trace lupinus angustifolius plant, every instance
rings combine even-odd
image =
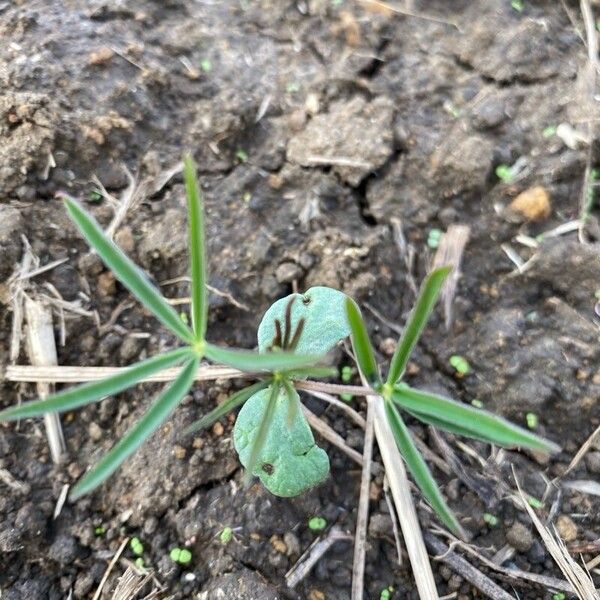
[[[258,328],[258,352],[220,347],[207,340],[208,303],[206,247],[204,233],[204,213],[193,162],[188,156],[184,161],[184,175],[188,204],[188,229],[191,284],[191,328],[185,323],[143,273],[105,234],[96,221],[74,200],[64,197],[66,209],[82,235],[119,280],[159,321],[179,338],[181,346],[133,365],[114,376],[61,391],[47,399],[30,402],[0,411],[0,420],[13,420],[72,410],[125,390],[151,375],[173,366],[181,366],[180,371],[151,404],[148,410],[114,446],[72,489],[70,498],[75,499],[98,487],[167,419],[192,387],[201,359],[243,370],[258,381],[236,393],[188,428],[188,433],[206,428],[227,413],[241,406],[234,428],[234,445],[250,479],[256,475],[273,494],[286,497],[297,495],[325,480],[329,472],[329,461],[325,452],[317,446],[301,407],[295,383],[311,377],[332,377],[337,369],[322,365],[327,354],[337,343],[350,335],[357,362],[373,393],[382,397],[387,418],[399,449],[415,481],[442,521],[453,531],[459,531],[459,525],[444,500],[401,415],[401,410],[426,423],[454,433],[508,447],[518,446],[550,451],[557,450],[555,445],[486,411],[409,387],[402,379],[408,359],[429,318],[449,268],[436,269],[426,278],[392,359],[386,380],[382,379],[360,310],[354,301],[339,291],[324,287],[314,287],[301,294],[293,294],[276,302],[267,310]]]

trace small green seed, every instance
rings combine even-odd
[[[499,179],[505,183],[511,183],[514,178],[513,172],[510,166],[503,164],[497,166],[495,170],[496,175]]]
[[[353,370],[351,366],[347,365],[346,365],[342,367],[341,372],[341,378],[342,382],[346,384],[350,382],[353,376]]]
[[[428,235],[427,244],[430,248],[435,249],[439,247],[440,240],[442,236],[443,232],[439,229],[431,229]]]
[[[452,355],[449,359],[450,364],[456,371],[459,375],[463,376],[468,374],[472,371],[470,365],[467,360],[463,357],[459,355]]]
[[[528,496],[527,498],[528,504],[532,507],[536,509],[541,509],[544,507],[544,503],[532,496]]]
[[[137,556],[141,556],[144,552],[144,547],[139,538],[135,537],[133,537],[130,542],[130,547],[133,553]]]
[[[313,531],[322,531],[327,525],[327,521],[322,517],[312,517],[308,523],[309,529]]]
[[[531,412],[526,414],[526,423],[528,428],[531,429],[536,429],[538,426],[539,421],[538,417],[535,413],[531,413]]]
[[[492,527],[493,527],[497,526],[498,522],[498,518],[494,515],[489,513],[484,513],[483,515],[483,519],[486,523]]]
[[[388,587],[383,589],[380,594],[380,599],[378,600],[390,600],[392,596],[394,589],[392,586],[388,586]]]
[[[233,534],[233,530],[229,527],[225,527],[220,534],[219,539],[222,544],[226,544],[231,541]]]

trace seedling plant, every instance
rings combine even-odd
[[[162,370],[180,365],[176,378],[164,388],[141,418],[71,490],[73,501],[98,487],[165,422],[192,387],[201,359],[236,368],[257,381],[237,392],[188,428],[188,433],[204,429],[229,412],[240,407],[233,433],[234,444],[248,479],[256,477],[276,496],[293,497],[327,479],[330,462],[324,450],[317,446],[302,409],[296,385],[308,378],[332,377],[338,370],[324,365],[327,353],[339,342],[350,335],[358,368],[370,387],[340,386],[340,393],[372,394],[380,396],[396,443],[418,487],[444,524],[457,534],[461,528],[441,494],[404,421],[403,414],[452,433],[507,447],[524,447],[547,451],[557,450],[556,445],[485,410],[411,387],[402,379],[411,354],[425,326],[450,268],[436,268],[425,280],[388,368],[386,379],[382,378],[360,309],[353,299],[336,290],[320,286],[276,301],[266,312],[258,328],[258,352],[220,347],[207,340],[208,302],[204,213],[195,170],[191,157],[184,160],[184,176],[188,206],[188,229],[191,284],[191,327],[179,316],[141,270],[105,235],[100,225],[73,199],[64,197],[67,212],[82,235],[119,280],[182,343],[179,347],[139,362],[114,376],[61,391],[48,399],[29,402],[0,412],[0,420],[9,421],[40,416],[48,412],[66,412],[118,393]],[[183,563],[188,558],[182,549],[176,561]]]

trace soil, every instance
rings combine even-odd
[[[514,550],[503,566],[563,578],[525,514],[510,502],[506,491],[514,488],[511,464],[526,492],[545,501],[540,516],[560,521],[571,548],[600,539],[600,504],[594,495],[549,486],[600,422],[600,329],[595,307],[600,281],[600,247],[596,212],[590,215],[586,245],[573,232],[544,239],[537,249],[518,244],[517,235],[536,236],[578,217],[588,147],[570,147],[546,129],[564,122],[581,131],[600,114],[585,96],[586,50],[561,2],[526,0],[520,12],[507,0],[414,2],[414,11],[435,15],[438,21],[392,14],[377,3],[324,0],[188,1],[14,0],[0,3],[0,275],[0,363],[7,364],[12,320],[6,280],[22,258],[25,236],[43,265],[66,257],[68,261],[34,279],[38,290],[50,282],[63,298],[99,315],[101,328],[90,317],[67,312],[65,345],[58,348],[60,365],[125,365],[175,345],[175,340],[130,299],[78,237],[55,194],[62,190],[79,197],[104,226],[113,218],[109,201],[97,202],[95,176],[115,198],[127,195],[133,177],[137,200],[116,232],[115,240],[159,282],[186,274],[185,201],[180,173],[171,174],[186,149],[195,154],[207,208],[211,285],[232,297],[211,294],[210,339],[223,344],[254,348],[259,318],[269,305],[295,288],[334,286],[369,304],[390,321],[403,324],[414,297],[392,230],[399,220],[416,256],[411,274],[420,282],[436,252],[426,245],[430,230],[461,224],[471,227],[448,331],[441,313],[435,315],[410,364],[410,383],[467,401],[475,400],[519,423],[535,412],[540,433],[560,443],[564,451],[551,458],[521,452],[492,453],[485,444],[469,444],[488,461],[486,468],[446,437],[470,476],[433,472],[473,542],[488,558],[507,545]],[[314,514],[353,533],[361,472],[344,454],[322,441],[331,458],[332,475],[326,483],[296,499],[276,499],[258,485],[245,489],[231,439],[233,417],[201,437],[182,438],[181,429],[237,388],[238,381],[197,386],[172,419],[96,493],[52,513],[64,483],[72,483],[142,414],[157,386],[145,385],[62,418],[70,455],[64,465],[53,467],[39,422],[0,425],[0,464],[22,487],[0,483],[0,593],[3,600],[91,598],[114,552],[126,536],[138,536],[165,598],[349,599],[353,543],[338,541],[295,590],[286,589],[284,575],[319,534],[307,526]],[[396,598],[418,598],[407,560],[399,567],[380,475],[373,484],[366,570],[366,597],[376,599],[390,585]],[[504,209],[522,191],[542,185],[551,197],[551,215],[539,222],[519,222]],[[439,592],[464,600],[483,596],[440,562],[432,561]],[[360,451],[362,432],[335,410],[307,397],[305,403]],[[526,581],[503,578],[469,558],[503,588],[523,599],[551,598],[552,590]],[[381,361],[387,360],[394,331],[365,310]],[[595,447],[569,477],[593,481],[600,472],[600,447]],[[34,387],[2,383],[1,407],[35,396]],[[494,168],[519,161],[526,169],[510,184],[497,179]],[[192,564],[180,568],[168,558],[171,547],[191,549]],[[447,359],[461,354],[471,365],[472,373],[459,378]],[[507,243],[529,264],[520,275],[501,247]],[[110,598],[125,567],[118,562],[100,597]],[[441,455],[431,432],[412,420],[412,431]],[[164,286],[168,297],[188,296],[187,283]],[[424,528],[436,522],[422,502],[418,509]],[[222,544],[218,535],[226,525],[234,530],[230,543]],[[578,2],[565,2],[578,19]]]

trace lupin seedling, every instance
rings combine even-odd
[[[193,162],[189,156],[184,160],[184,178],[188,203],[188,232],[191,286],[191,318],[187,324],[133,262],[106,235],[98,223],[73,199],[64,197],[66,210],[86,241],[128,290],[179,340],[181,346],[135,364],[116,375],[61,391],[47,399],[26,403],[0,411],[0,420],[13,421],[54,412],[66,412],[118,393],[167,368],[180,366],[179,372],[152,403],[145,414],[71,490],[73,500],[97,488],[166,421],[192,387],[202,358],[246,372],[258,380],[228,398],[187,429],[188,433],[205,429],[230,411],[241,407],[233,432],[234,444],[249,479],[256,475],[270,492],[280,496],[296,496],[327,479],[330,463],[324,450],[317,446],[303,410],[296,383],[307,378],[334,377],[338,370],[324,365],[322,360],[337,343],[350,335],[358,365],[370,387],[369,392],[382,397],[386,415],[401,454],[421,491],[444,523],[456,533],[461,528],[445,502],[402,417],[401,411],[431,425],[458,434],[504,446],[520,446],[553,452],[557,446],[482,409],[409,387],[402,379],[411,354],[434,307],[442,285],[450,269],[445,267],[434,270],[425,280],[392,359],[386,380],[382,379],[360,310],[353,300],[334,288],[318,287],[280,299],[267,310],[258,327],[258,352],[219,347],[207,340],[208,308],[208,279],[203,206]],[[172,559],[185,565],[192,560],[188,550],[176,548],[171,553]]]

